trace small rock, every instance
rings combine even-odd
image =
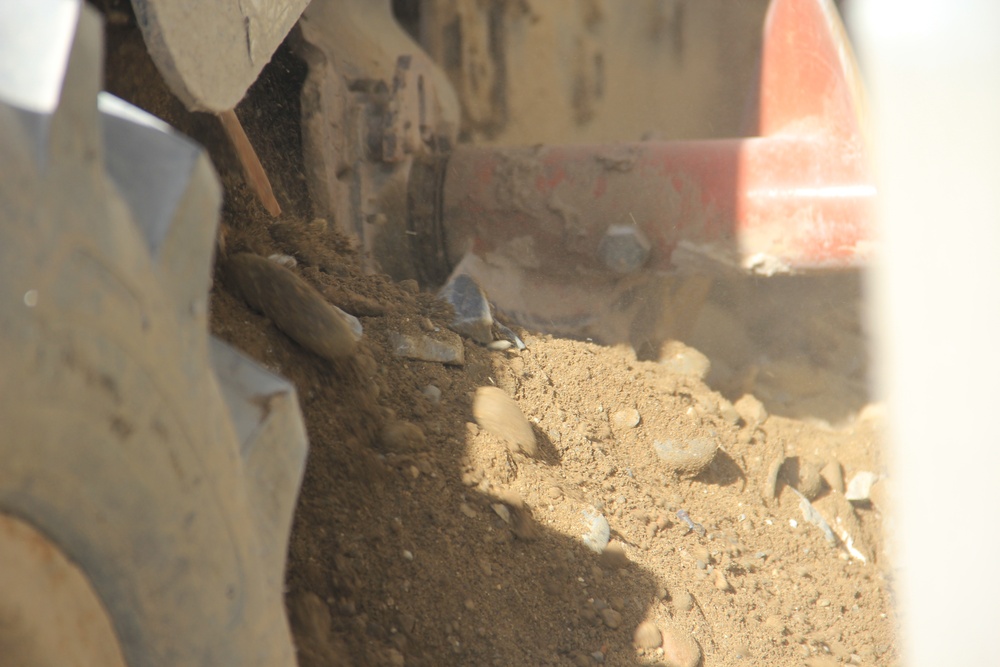
[[[293,257],[289,255],[276,253],[268,256],[268,260],[290,269],[297,267],[297,260]]]
[[[719,590],[725,592],[732,591],[733,588],[721,568],[716,568],[714,571],[714,586]]]
[[[354,354],[359,338],[340,310],[332,306],[310,285],[285,267],[259,256],[248,253],[238,253],[223,264],[224,281],[254,309],[271,319],[283,333],[306,349],[325,359],[336,361]]]
[[[862,471],[855,474],[848,484],[845,495],[848,500],[854,503],[866,503],[870,502],[872,485],[878,480],[878,474],[867,471]]]
[[[804,497],[811,501],[817,498],[824,489],[824,481],[820,473],[821,466],[817,462],[798,459],[797,471],[795,471],[797,479],[794,480],[794,485]]]
[[[419,284],[416,280],[412,279],[405,279],[398,283],[399,287],[405,292],[412,294],[416,294],[420,292]]]
[[[453,307],[455,316],[450,326],[454,331],[486,346],[493,341],[493,320],[489,303],[483,290],[473,278],[465,274],[452,275],[438,293],[438,297]]]
[[[640,413],[635,408],[631,408],[618,411],[613,415],[612,419],[615,425],[619,428],[634,428],[639,425],[641,418]]]
[[[598,613],[605,625],[611,629],[616,629],[620,627],[623,619],[621,613],[611,608],[603,608]]]
[[[459,337],[451,334],[454,338],[442,341],[425,335],[411,335],[391,332],[389,337],[394,353],[398,356],[422,361],[435,362],[447,365],[461,366],[465,364],[464,351],[464,345]],[[449,332],[440,332],[444,334]]]
[[[557,500],[562,497],[563,493],[561,488],[557,486],[552,486],[548,488],[547,493],[548,500]]]
[[[633,641],[636,647],[647,649],[654,649],[660,646],[662,642],[662,635],[656,624],[651,621],[643,621],[636,629],[633,635]]]
[[[674,607],[680,611],[689,612],[694,608],[694,600],[692,595],[687,591],[681,591],[673,597]]]
[[[498,387],[480,387],[476,392],[473,404],[473,415],[480,427],[505,441],[512,452],[520,452],[532,457],[538,454],[536,438],[531,426],[514,400]]]
[[[426,442],[425,434],[420,427],[408,421],[395,419],[387,422],[383,427],[379,435],[379,443],[389,452],[402,453],[422,450]]]
[[[495,320],[494,323],[494,334],[499,336],[498,340],[504,340],[508,342],[519,351],[522,351],[526,349],[526,345],[515,332],[500,322]]]
[[[657,455],[667,466],[670,471],[682,477],[694,477],[707,467],[714,458],[719,444],[714,439],[700,437],[684,440],[672,439],[654,440],[654,449]]]
[[[737,400],[734,406],[740,416],[747,425],[752,428],[763,424],[769,416],[765,407],[761,401],[751,394],[744,394],[741,398]]]
[[[471,519],[477,517],[477,512],[471,506],[466,503],[461,503],[459,507],[462,514]]]
[[[428,384],[421,392],[432,404],[436,405],[440,403],[442,392],[438,387],[432,384]]]
[[[778,494],[778,484],[782,469],[787,458],[782,455],[773,460],[769,466],[767,478],[764,485],[763,494],[765,501],[776,498]]]
[[[584,520],[584,524],[586,532],[582,535],[582,539],[585,545],[596,553],[600,554],[607,547],[610,537],[610,526],[606,518],[601,514],[595,510],[586,510],[582,512]]]
[[[845,486],[842,466],[838,461],[833,460],[826,463],[826,465],[821,469],[820,474],[832,490],[842,493],[845,493]]]
[[[677,341],[670,341],[663,348],[660,358],[660,363],[673,373],[679,375],[703,379],[708,375],[711,367],[709,359],[704,354]]]
[[[495,340],[487,344],[487,348],[493,351],[504,351],[509,349],[513,347],[513,343],[507,340]]]
[[[663,657],[665,662],[672,667],[697,667],[701,660],[701,650],[696,640],[687,631],[675,626],[671,626],[662,631],[662,646],[664,653]]]
[[[602,552],[600,557],[600,561],[603,566],[613,570],[620,569],[627,567],[630,561],[621,543],[617,541],[609,543]]]
[[[511,515],[510,511],[508,507],[502,503],[494,503],[490,506],[494,511],[505,523],[510,524],[511,522]]]

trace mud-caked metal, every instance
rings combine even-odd
[[[31,3],[0,4],[0,354],[0,461],[0,524],[17,528],[0,531],[0,553],[15,553],[30,538],[60,552],[82,575],[81,596],[89,589],[109,618],[118,649],[129,666],[294,666],[296,660],[283,604],[283,574],[292,513],[303,470],[307,444],[294,388],[208,336],[208,293],[221,195],[218,179],[204,151],[153,117],[99,91],[103,56],[100,17],[80,0],[36,0]],[[47,593],[45,572],[23,561],[19,575],[5,559],[5,576],[37,589],[37,595],[0,596],[0,617],[25,626],[14,638],[17,655],[33,655],[52,635],[33,631],[32,622],[59,623],[62,596]],[[56,607],[49,616],[22,606],[24,599]],[[72,640],[61,665],[81,659]],[[0,664],[9,664],[9,636],[4,635]],[[72,664],[112,664],[96,659]]]

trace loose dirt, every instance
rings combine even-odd
[[[226,194],[219,264],[237,252],[284,253],[298,260],[292,270],[340,308],[359,317],[365,330],[356,355],[343,362],[325,361],[299,346],[227,288],[221,267],[212,290],[211,331],[295,383],[311,446],[288,554],[287,603],[303,667],[326,665],[701,665],[891,665],[897,658],[880,502],[854,506],[829,482],[812,482],[815,507],[837,535],[834,545],[802,514],[800,498],[786,483],[826,466],[826,478],[882,469],[879,409],[866,407],[864,337],[857,320],[859,290],[856,277],[717,284],[691,339],[659,360],[641,362],[627,346],[608,347],[518,329],[527,350],[494,352],[465,340],[463,367],[408,360],[393,354],[392,333],[445,337],[450,313],[434,296],[415,284],[362,273],[351,245],[329,222],[312,220],[298,156],[297,91],[305,71],[284,46],[238,110],[286,212],[272,221],[247,193],[213,118],[182,112],[136,45],[134,27],[121,22],[109,29],[109,89],[163,117],[208,146],[222,176]],[[475,423],[472,406],[479,387],[498,387],[513,399],[534,430],[538,450],[529,458]],[[709,439],[719,447],[710,465],[692,478],[675,474],[656,456],[655,441]]]

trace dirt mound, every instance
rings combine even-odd
[[[815,298],[817,284],[795,282],[717,287],[694,342],[712,360],[706,383],[693,363],[677,363],[691,348],[675,347],[665,363],[637,360],[632,351],[519,331],[527,350],[495,352],[463,340],[464,365],[447,365],[398,357],[392,340],[400,334],[450,341],[447,308],[415,284],[361,274],[349,243],[324,221],[312,221],[300,171],[297,93],[304,72],[283,46],[238,111],[287,212],[272,222],[248,195],[213,119],[183,113],[161,88],[130,33],[111,28],[108,58],[119,60],[108,86],[207,144],[226,184],[224,256],[243,251],[295,257],[294,271],[335,305],[359,318],[365,331],[355,356],[339,363],[323,360],[300,347],[228,289],[219,276],[212,293],[212,331],[296,384],[311,446],[289,552],[287,598],[302,665],[647,665],[678,661],[711,665],[890,664],[896,656],[878,504],[853,505],[830,483],[820,484],[813,506],[829,524],[833,544],[786,483],[795,470],[838,469],[849,479],[857,470],[880,471],[878,421],[853,417],[865,401],[862,337],[856,322],[856,282],[840,283],[830,303]],[[529,459],[474,423],[472,403],[479,387],[499,387],[514,399],[534,431],[538,451]],[[655,442],[709,439],[718,449],[710,464],[693,478],[678,476],[658,457]],[[784,323],[778,317],[794,303],[815,304]],[[747,392],[762,400],[737,402]]]

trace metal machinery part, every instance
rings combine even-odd
[[[113,664],[114,658],[129,665],[295,665],[295,657],[282,601],[286,545],[307,447],[294,387],[207,335],[208,293],[221,187],[203,150],[145,113],[100,91],[102,30],[96,12],[76,0],[39,0],[29,6],[0,6],[0,108],[0,334],[0,422],[5,426],[0,448],[0,543],[5,581],[18,581],[17,596],[5,594],[0,612],[19,632],[0,635],[0,664]],[[78,635],[45,626],[87,618]]]
[[[523,324],[556,333],[590,336],[609,342],[676,336],[676,324],[693,317],[688,307],[706,293],[713,274],[750,272],[762,275],[856,267],[865,263],[872,248],[871,204],[876,193],[867,158],[864,101],[856,65],[834,5],[828,0],[773,0],[764,19],[757,81],[747,107],[747,137],[682,141],[639,141],[597,144],[514,146],[451,144],[452,116],[430,114],[430,90],[449,91],[449,84],[427,75],[415,98],[400,71],[364,69],[363,50],[333,33],[322,39],[315,25],[355,25],[334,16],[336,10],[374,31],[372,19],[329,3],[314,5],[305,13],[303,29],[312,75],[303,96],[306,120],[307,153],[325,176],[312,187],[336,218],[360,239],[369,267],[431,286],[442,284],[452,269],[472,274],[501,309]],[[496,54],[504,30],[516,33],[521,17],[495,7],[484,20],[466,3],[428,2],[424,38],[461,93],[464,124],[485,135],[500,133],[504,118],[504,59]],[[578,109],[593,109],[601,86],[583,74],[574,85]],[[593,2],[590,26],[614,11]],[[410,137],[403,152],[387,150],[387,137],[399,146],[395,134]],[[683,16],[684,3],[673,3],[672,22]],[[419,55],[400,55],[399,63],[424,62]],[[604,63],[592,47],[584,62]],[[652,320],[635,331],[636,318]],[[338,178],[343,192],[331,197]],[[402,41],[396,51],[416,46]]]
[[[359,240],[364,265],[370,270],[381,269],[398,278],[414,277],[414,265],[406,226],[407,184],[411,163],[418,158],[445,154],[454,146],[459,124],[459,104],[444,74],[395,21],[389,0],[314,0],[305,11],[300,22],[299,52],[310,68],[302,95],[303,148],[307,179],[317,215],[333,219],[342,230]]]
[[[132,4],[149,53],[171,90],[192,111],[222,112],[235,108],[308,4],[308,0],[219,0],[209,3],[178,2],[174,0],[133,0]]]
[[[875,192],[864,138],[864,111],[858,72],[833,4],[824,0],[774,0],[765,22],[755,130],[752,137],[695,141],[652,141],[614,144],[518,147],[457,147],[447,158],[448,165],[429,168],[445,175],[439,192],[422,191],[427,201],[417,203],[418,213],[440,201],[437,220],[428,220],[453,265],[470,249],[479,254],[499,253],[530,270],[569,275],[598,271],[627,274],[645,267],[668,271],[679,267],[675,252],[680,244],[734,268],[766,274],[863,265],[871,249],[871,205]],[[630,233],[642,251],[621,259],[629,244],[620,242]],[[608,247],[617,247],[621,252],[608,254]]]

